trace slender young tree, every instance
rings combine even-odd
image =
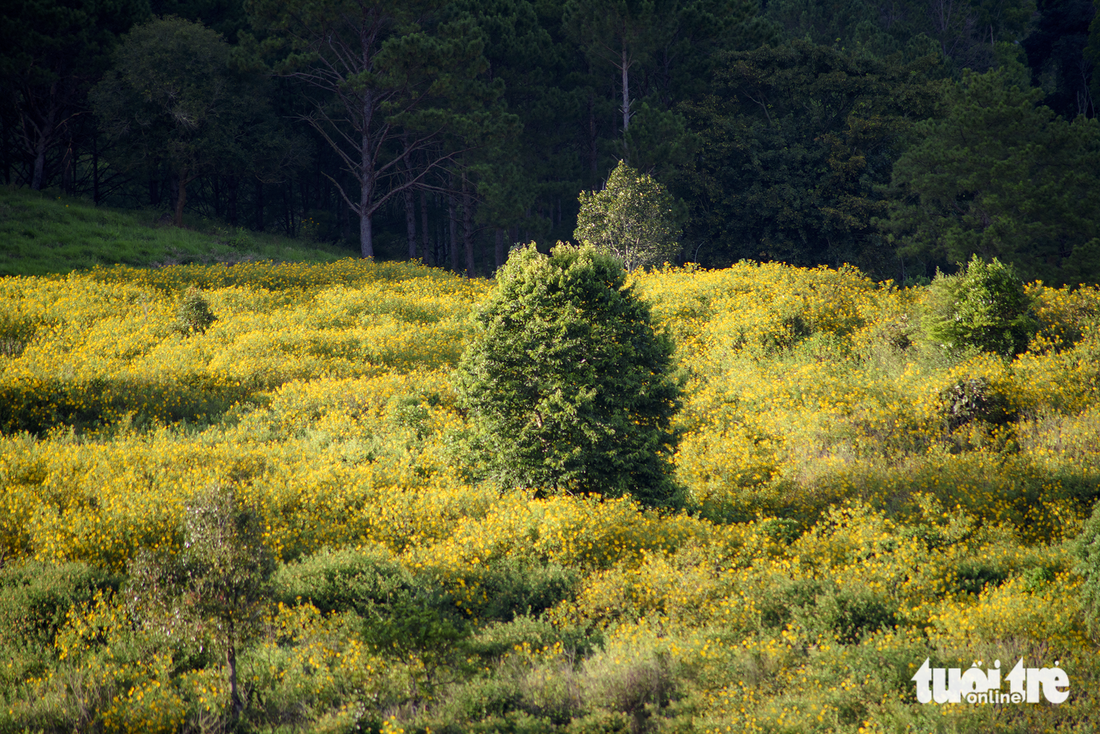
[[[661,264],[675,259],[680,250],[679,238],[681,231],[675,220],[672,198],[665,192],[664,188],[649,175],[641,174],[621,161],[610,176],[604,191],[590,193],[581,191],[578,223],[574,236],[578,241],[595,245],[611,253],[620,260],[628,271]]]

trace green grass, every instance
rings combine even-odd
[[[185,217],[183,229],[159,223],[161,212],[100,209],[86,201],[9,186],[0,188],[0,275],[43,275],[117,264],[141,267],[183,263],[236,262],[260,260],[330,262],[356,254],[348,249],[313,243],[276,234],[255,232],[192,216]]]

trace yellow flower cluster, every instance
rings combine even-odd
[[[1031,654],[1077,661],[1074,674],[1100,663],[1085,641],[1067,543],[1088,513],[1100,471],[1098,389],[1100,290],[1029,287],[1041,328],[1029,352],[1012,361],[986,355],[943,356],[920,341],[921,290],[874,283],[854,269],[805,269],[745,263],[724,270],[674,269],[633,275],[632,285],[651,304],[658,326],[674,337],[687,385],[675,471],[690,511],[658,514],[627,499],[534,495],[475,483],[460,461],[466,423],[456,404],[449,374],[471,332],[470,314],[493,286],[410,265],[348,261],[327,265],[254,264],[99,270],[62,277],[0,279],[0,557],[87,561],[122,572],[139,548],[178,548],[186,503],[213,484],[227,485],[264,515],[267,542],[284,561],[327,548],[383,546],[414,576],[430,578],[466,611],[485,604],[494,564],[512,559],[565,567],[581,578],[578,592],[546,617],[559,629],[600,630],[605,645],[579,664],[561,646],[517,653],[532,689],[568,668],[593,697],[616,698],[637,673],[688,681],[675,691],[706,732],[930,729],[939,721],[910,707],[912,667],[931,655],[957,666],[968,657]],[[342,721],[353,716],[349,697],[383,711],[378,727],[397,734],[408,720],[382,692],[399,686],[381,652],[368,650],[342,618],[304,605],[278,608],[253,659],[249,685],[283,691]],[[229,689],[215,669],[171,677],[172,661],[156,656],[104,672],[120,686],[101,719],[111,731],[174,731],[225,706]],[[122,606],[103,602],[72,612],[56,644],[61,661],[83,659],[131,628]],[[202,333],[175,329],[181,299],[189,287],[198,288],[217,319]],[[982,711],[936,710],[980,730]],[[58,688],[61,678],[25,685]]]

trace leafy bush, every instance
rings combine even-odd
[[[204,333],[217,319],[211,309],[208,301],[197,288],[192,286],[187,289],[177,312],[177,320],[175,326],[176,331],[184,335],[195,333]]]
[[[574,236],[579,242],[592,244],[614,254],[628,271],[651,266],[657,266],[674,259],[680,250],[680,228],[675,222],[672,210],[672,200],[661,185],[648,175],[641,174],[621,161],[610,175],[604,191],[580,194],[580,210]]]
[[[495,479],[505,486],[532,487],[542,492],[595,493],[616,497],[631,493],[644,504],[659,505],[672,503],[675,494],[669,476],[677,437],[670,424],[680,402],[681,386],[674,372],[671,341],[655,332],[648,307],[636,297],[616,259],[591,247],[557,246],[547,258],[531,246],[515,252],[498,275],[500,285],[476,316],[479,328],[458,369],[460,399],[478,430],[481,447],[474,452]]]
[[[1084,579],[1081,590],[1084,611],[1089,628],[1094,635],[1100,632],[1100,503],[1096,503],[1091,516],[1086,522],[1076,541],[1075,548],[1079,570]]]
[[[957,381],[941,391],[939,397],[950,428],[956,428],[976,420],[1001,425],[1015,417],[1016,412],[1005,395],[1001,394],[984,376]]]
[[[90,602],[98,591],[116,590],[120,583],[120,578],[90,564],[75,562],[61,564],[30,560],[21,562],[9,562],[0,567],[0,647],[20,647],[27,646],[42,650],[50,648],[59,629],[65,624],[68,613],[74,606]]]
[[[287,603],[308,602],[324,613],[353,611],[362,616],[369,614],[375,605],[388,603],[395,594],[412,586],[412,577],[383,547],[373,547],[365,549],[323,550],[317,553],[281,567],[274,579],[277,596]]]
[[[1025,291],[1023,283],[1010,265],[1001,264],[995,257],[989,264],[975,256],[963,272],[949,276],[939,272],[930,286],[927,309],[921,323],[929,339],[954,351],[963,351],[969,348],[1013,357],[1025,351],[1029,340],[1038,327],[1032,312],[1032,301]]]

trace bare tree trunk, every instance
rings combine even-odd
[[[187,169],[185,168],[180,171],[178,178],[174,223],[175,227],[182,227],[182,219],[183,211],[186,201],[187,173]]]
[[[471,279],[476,277],[474,250],[474,197],[465,171],[462,178],[463,214],[463,240],[466,263],[466,278]]]
[[[423,189],[420,193],[421,238],[422,251],[425,263],[429,265],[435,265],[435,259],[431,250],[429,240],[429,228],[428,207],[427,194]]]
[[[229,176],[226,181],[227,197],[227,218],[230,225],[234,227],[238,225],[238,212],[237,207],[239,182],[237,176]]]
[[[404,201],[408,248],[408,258],[414,261],[417,257],[417,243],[415,201],[413,192],[411,188],[406,188],[403,195]]]
[[[373,110],[373,98],[369,91],[364,94],[363,109],[363,123],[360,147],[360,168],[359,172],[360,194],[358,213],[360,217],[360,239],[361,257],[374,259],[372,224],[372,206],[374,177],[371,141],[369,135],[371,121]]]
[[[505,231],[498,228],[495,233],[495,267],[498,269],[504,265],[506,261],[505,236]]]
[[[458,217],[456,196],[452,191],[448,196],[449,231],[451,268],[455,272],[461,272],[460,261],[460,253],[458,243]]]
[[[32,176],[31,185],[32,190],[41,190],[44,176],[46,144],[45,138],[40,138],[36,146],[35,158]]]
[[[234,631],[231,619],[229,620],[228,635],[226,653],[226,663],[229,676],[230,686],[230,693],[232,712],[232,720],[237,721],[243,712],[244,708],[243,700],[241,699],[238,682],[237,666],[235,646]]]
[[[629,70],[628,55],[625,38],[621,54],[622,113],[623,128],[624,136],[627,131],[629,126],[630,116],[629,77]]]
[[[263,182],[257,179],[255,185],[255,202],[256,220],[255,224],[257,231],[261,232],[265,231],[264,210],[264,197]]]
[[[100,186],[98,164],[98,135],[93,134],[92,139],[92,157],[93,179],[93,204],[98,206],[100,199]]]
[[[597,129],[595,113],[595,93],[593,90],[590,94],[588,107],[589,113],[589,139],[590,173],[591,174],[590,183],[593,191],[598,186],[598,148]]]

